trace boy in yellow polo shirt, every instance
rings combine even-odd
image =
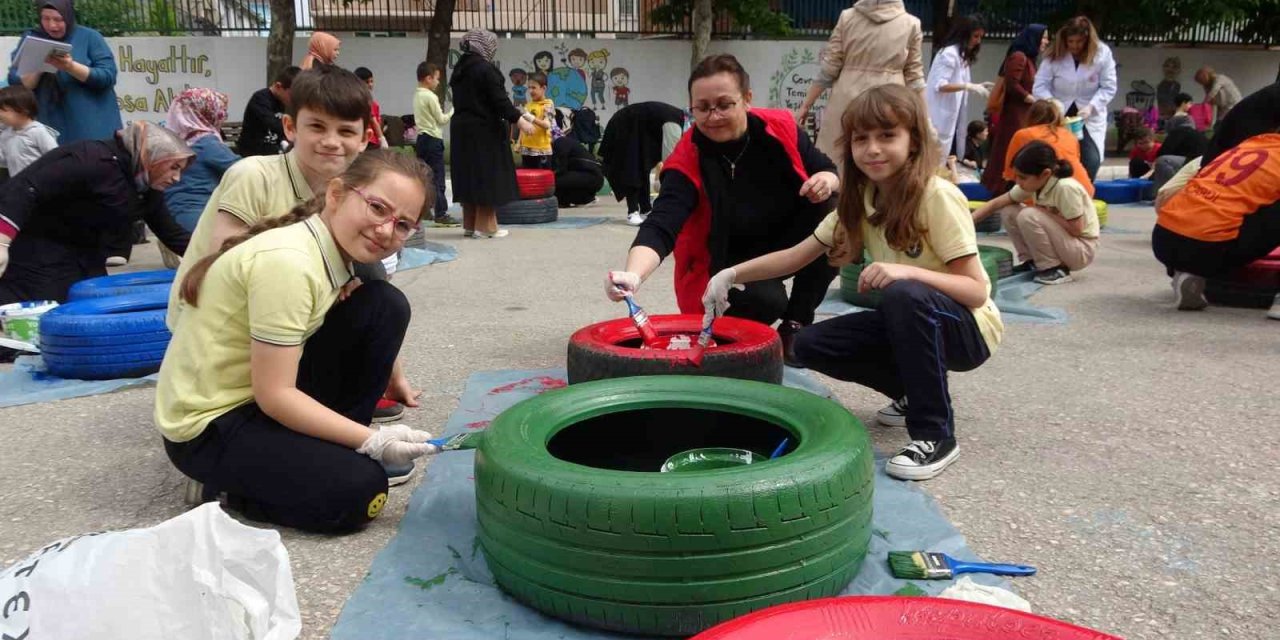
[[[555,110],[553,101],[545,97],[547,78],[543,72],[530,73],[528,80],[529,100],[525,107],[525,112],[522,117],[536,126],[534,132],[529,134],[521,133],[518,143],[518,151],[522,157],[522,168],[549,169],[552,150],[551,129]]]
[[[177,287],[185,307],[160,369],[154,416],[171,462],[189,478],[188,499],[196,503],[226,493],[228,505],[251,518],[312,531],[333,532],[357,529],[378,515],[387,498],[388,476],[383,467],[412,465],[416,458],[439,450],[426,442],[431,435],[399,425],[375,429],[365,427],[387,383],[409,322],[410,310],[405,295],[383,280],[360,285],[339,303],[339,294],[351,278],[348,263],[378,261],[399,250],[431,203],[426,167],[416,160],[382,149],[362,155],[347,171],[322,185],[322,195],[284,214],[260,221],[232,240],[236,244],[190,265]]]

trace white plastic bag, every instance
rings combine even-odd
[[[0,638],[19,640],[69,639],[78,638],[148,640],[174,639],[193,640],[290,640],[301,633],[300,616],[287,553],[276,531],[246,527],[226,515],[216,503],[209,503],[151,528],[77,536],[54,542],[0,573]]]

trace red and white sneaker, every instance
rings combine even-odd
[[[372,423],[377,424],[397,422],[402,418],[405,412],[405,405],[387,398],[380,398],[373,413]]]

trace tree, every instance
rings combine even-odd
[[[775,36],[781,36],[790,34],[790,18],[770,8],[769,0],[671,0],[652,10],[649,16],[655,23],[668,26],[680,26],[691,20],[693,35],[693,51],[691,66],[695,66],[705,55],[716,17],[729,17],[736,26],[748,29],[752,32]]]
[[[1006,15],[1022,23],[1040,21],[1055,26],[1076,15],[1084,15],[1090,18],[1104,38],[1113,43],[1138,43],[1194,41],[1193,28],[1233,25],[1237,37],[1247,44],[1280,45],[1280,17],[1276,17],[1276,0],[1133,0],[1126,2],[1111,0],[1082,0],[1062,2],[1047,15],[1022,14],[1017,10],[1024,4],[1019,0],[982,0],[979,6],[990,15]]]
[[[266,84],[268,85],[281,73],[292,64],[294,38],[296,29],[296,17],[294,5],[294,0],[270,0],[271,23],[267,46],[267,75]]]
[[[457,0],[435,0],[434,9],[429,23],[426,61],[437,65],[442,71],[442,81],[437,87],[436,91],[443,105],[447,92],[447,65],[450,47],[450,37],[452,30],[453,16]]]

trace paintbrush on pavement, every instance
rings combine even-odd
[[[478,447],[484,432],[483,430],[459,433],[451,436],[427,440],[427,443],[439,447],[441,451],[463,450],[474,449]]]
[[[951,579],[956,575],[966,573],[985,573],[1006,576],[1032,576],[1037,572],[1034,567],[1023,565],[970,562],[957,560],[943,553],[916,551],[889,551],[888,561],[893,574],[900,579],[930,580]]]

